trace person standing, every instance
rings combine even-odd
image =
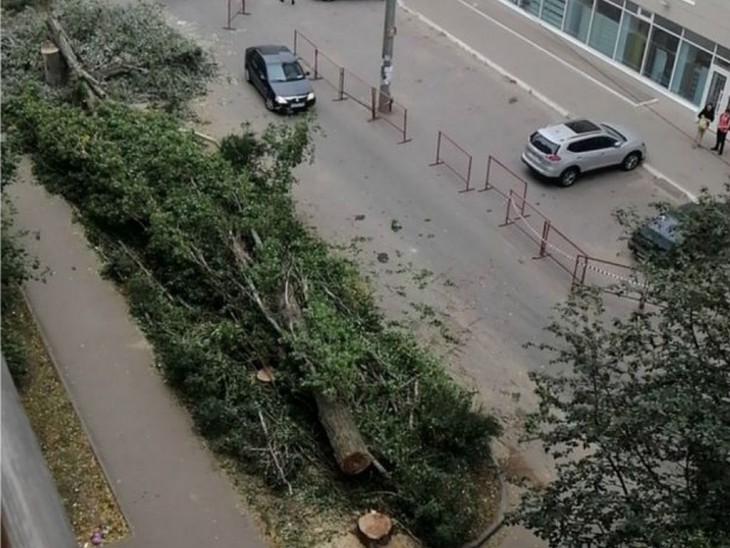
[[[716,150],[719,155],[723,155],[724,147],[728,131],[730,128],[730,102],[724,112],[719,116],[718,120],[716,136],[716,145],[710,150]]]
[[[694,142],[694,148],[701,147],[701,143],[704,135],[710,124],[714,119],[715,111],[713,103],[708,103],[699,113],[697,119],[697,133]]]

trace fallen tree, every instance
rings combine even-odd
[[[490,438],[500,431],[495,421],[474,410],[471,395],[457,387],[437,362],[405,333],[386,327],[368,289],[351,264],[335,255],[298,221],[291,195],[292,167],[306,159],[310,143],[306,122],[273,128],[260,137],[249,133],[223,141],[220,153],[211,153],[191,135],[179,131],[177,119],[102,102],[91,116],[71,106],[50,106],[31,88],[22,96],[9,98],[2,107],[5,128],[20,138],[25,151],[35,152],[35,172],[42,183],[74,204],[94,243],[103,251],[109,275],[122,285],[133,312],[152,342],[167,381],[183,396],[199,429],[208,437],[213,448],[232,457],[249,472],[262,475],[273,489],[343,492],[338,504],[350,509],[377,508],[395,518],[433,546],[453,547],[468,538],[478,516],[479,473],[488,461]],[[332,467],[357,472],[371,462],[387,474],[364,472],[365,480],[351,485],[332,475]],[[256,374],[265,367],[272,382],[260,382]]]
[[[169,26],[159,6],[142,2],[112,5],[91,0],[55,0],[50,13],[29,7],[17,14],[3,14],[2,27],[3,93],[9,95],[20,92],[31,82],[44,82],[44,59],[39,53],[45,41],[50,38],[63,56],[69,76],[68,85],[53,84],[44,90],[50,96],[65,99],[79,95],[84,105],[91,106],[106,95],[116,100],[132,103],[150,103],[174,111],[180,111],[191,98],[204,94],[208,83],[217,71],[211,56],[195,43]]]

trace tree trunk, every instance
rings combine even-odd
[[[392,529],[392,520],[386,515],[375,511],[371,511],[359,518],[357,524],[357,536],[364,545],[368,547],[375,545],[384,545],[389,541]]]
[[[313,389],[313,395],[317,404],[319,420],[324,428],[340,469],[343,473],[350,476],[359,474],[374,464],[382,472],[382,467],[374,459],[364,442],[347,406],[338,400],[326,396]],[[269,323],[283,339],[288,332],[283,328],[261,298],[253,282],[245,275],[245,270],[253,260],[245,242],[239,235],[231,234],[230,246],[236,261],[242,270],[249,294]],[[289,334],[303,328],[304,321],[299,303],[288,278],[278,299],[279,315],[284,318]],[[313,372],[317,367],[306,357],[305,363]],[[254,241],[261,241],[257,234],[252,233]]]
[[[54,87],[62,85],[66,82],[67,76],[67,67],[59,49],[51,42],[47,42],[42,45],[41,52],[44,64],[44,73],[46,83]]]
[[[60,51],[67,66],[71,72],[72,77],[80,82],[85,94],[84,99],[88,108],[92,109],[100,99],[106,98],[106,94],[98,81],[86,71],[83,68],[71,46],[68,37],[58,21],[52,16],[46,17],[46,23],[51,39]]]
[[[319,419],[324,428],[334,452],[338,464],[343,473],[347,475],[355,475],[364,471],[372,464],[373,458],[364,442],[347,406],[338,401],[315,392],[314,396],[318,407]]]

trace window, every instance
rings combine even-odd
[[[655,13],[654,20],[654,24],[660,26],[664,29],[669,31],[674,34],[681,36],[683,31],[683,27]]]
[[[654,27],[651,34],[643,74],[655,82],[664,87],[668,87],[670,80],[678,47],[679,38],[657,27]]]
[[[544,21],[559,29],[561,28],[565,9],[565,4],[566,0],[544,0],[541,17]]]
[[[543,136],[540,133],[536,132],[530,136],[530,141],[533,146],[540,151],[546,154],[554,154],[559,150],[559,145],[554,143]]]
[[[617,144],[617,140],[611,137],[606,136],[596,137],[596,149],[600,149],[611,148]]]
[[[596,7],[591,28],[588,44],[605,55],[613,57],[614,50],[618,34],[622,10],[604,0],[597,0]]]
[[[592,9],[594,0],[569,0],[565,18],[564,31],[582,42],[586,42],[590,25]]]
[[[616,60],[638,72],[640,71],[649,32],[650,25],[651,24],[625,12],[619,36],[616,54]]]
[[[261,57],[258,53],[253,53],[252,58],[252,63],[255,69],[261,74],[266,75],[265,63]]]
[[[699,105],[702,99],[702,95],[708,75],[712,58],[711,54],[687,42],[683,41],[680,48],[675,73],[670,90],[675,93],[697,105]]]
[[[518,5],[522,8],[529,13],[533,15],[538,16],[540,11],[540,0],[519,0]]]
[[[573,152],[577,153],[584,152],[589,152],[597,150],[602,148],[606,148],[606,142],[603,140],[608,139],[605,137],[593,137],[585,139],[570,144],[567,149]]]
[[[272,63],[267,66],[269,74],[269,80],[273,82],[279,82],[301,80],[305,78],[305,75],[301,68],[297,62],[286,62],[282,63]]]

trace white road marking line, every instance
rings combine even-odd
[[[570,118],[570,114],[568,110],[562,107],[538,91],[522,80],[516,77],[498,64],[494,62],[436,23],[419,12],[409,7],[401,0],[399,0],[399,5],[404,11],[417,18],[423,23],[444,36],[450,41],[465,51],[477,58],[481,62],[498,73],[506,79],[514,83],[526,92],[534,96],[565,118]]]
[[[505,69],[457,37],[423,14],[405,4],[404,0],[398,0],[399,7],[407,13],[415,17],[424,24],[444,36],[450,41],[511,82],[549,107],[565,118],[570,118],[570,112],[566,109]],[[663,180],[683,194],[691,201],[697,201],[697,197],[648,163],[642,163],[642,167],[655,178]]]
[[[512,29],[463,0],[457,0],[460,4],[494,24],[509,33],[528,44],[557,62],[612,94],[618,98],[636,108],[638,104],[629,98],[593,77],[585,73],[573,65],[546,49]]]
[[[697,202],[697,196],[680,185],[672,180],[661,172],[649,164],[644,163],[643,168],[651,175],[657,179],[663,180],[678,191],[684,195],[685,195],[688,200],[693,202]]]

